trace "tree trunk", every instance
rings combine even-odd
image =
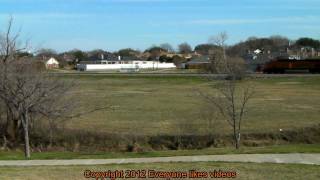
[[[1,149],[3,150],[7,150],[8,149],[7,144],[7,139],[5,135],[3,135],[3,145]]]
[[[27,126],[25,129],[24,127],[24,134],[25,148],[25,157],[26,159],[30,159],[31,155],[30,154],[30,149],[29,134]]]
[[[240,147],[240,140],[241,136],[240,138],[240,132],[237,133],[236,144],[236,149],[239,149]]]
[[[50,121],[49,137],[49,147],[51,148],[53,144],[53,126]]]
[[[233,136],[236,150],[237,149],[239,149],[238,134],[236,129],[236,125],[234,122],[233,129]]]
[[[23,114],[23,124],[22,122],[23,126],[24,134],[25,147],[24,152],[25,150],[25,157],[26,159],[30,159],[31,155],[30,152],[30,148],[29,133],[29,121],[28,114],[27,112]]]

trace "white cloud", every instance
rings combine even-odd
[[[89,14],[83,13],[17,13],[11,14],[5,13],[1,13],[0,16],[0,18],[7,18],[11,16],[13,16],[13,18],[26,18],[30,19],[45,18],[51,18],[55,19],[66,18],[80,18],[96,16],[98,14],[93,14],[87,13]]]
[[[95,3],[110,3],[108,2],[117,3],[124,3],[129,2],[127,3],[144,2],[183,2],[187,1],[190,2],[209,1],[207,0],[68,0],[68,2],[76,2]],[[65,0],[0,0],[0,2],[7,3],[67,3],[67,1]]]
[[[249,24],[268,23],[303,23],[316,22],[318,21],[320,17],[312,16],[306,16],[304,17],[281,17],[261,18],[246,18],[240,19],[242,18],[236,19],[207,19],[193,20],[185,22],[185,24],[200,25],[224,25],[243,24]]]

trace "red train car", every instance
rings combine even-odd
[[[262,69],[263,73],[284,73],[288,71],[304,71],[312,73],[320,73],[320,59],[314,59],[296,60],[284,59],[281,59],[277,60],[271,61],[265,64]]]

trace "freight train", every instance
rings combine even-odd
[[[278,60],[274,60],[267,63],[262,67],[262,72],[265,73],[284,73],[292,71],[296,71],[314,73],[320,73],[320,59],[309,59],[301,60],[281,59],[276,59]]]

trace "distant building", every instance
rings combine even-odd
[[[259,54],[263,52],[261,51],[263,50],[257,49],[253,52],[256,54]]]
[[[122,72],[130,71],[133,72],[139,71],[139,69],[165,69],[176,68],[175,64],[173,63],[162,63],[158,61],[151,61],[131,60],[100,60],[96,61],[83,61],[78,64],[77,65],[77,69],[80,71],[95,71],[114,70],[118,70]]]
[[[49,69],[59,68],[59,63],[55,58],[51,57],[50,59],[45,62],[45,66],[48,70]]]
[[[189,61],[185,63],[183,63],[181,67],[187,69],[207,69],[210,65],[211,64],[210,59],[208,56],[203,56],[199,57],[195,57]]]

